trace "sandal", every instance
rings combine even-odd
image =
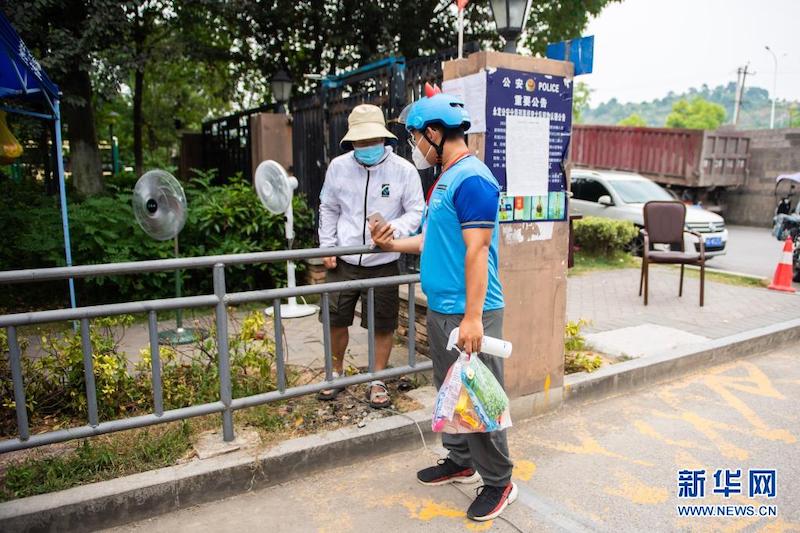
[[[370,383],[366,393],[366,396],[369,403],[370,407],[377,409],[386,408],[390,406],[391,402],[386,385],[382,381],[376,380]],[[381,388],[382,390],[375,392],[374,390],[375,386]],[[376,401],[378,400],[384,400],[382,401]]]
[[[332,388],[320,390],[317,395],[317,399],[323,401],[331,401],[336,399],[339,394],[345,390],[345,387],[330,387]],[[332,375],[333,381],[340,377],[340,373],[333,371]]]

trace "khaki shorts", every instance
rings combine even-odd
[[[329,306],[330,326],[335,327],[348,327],[352,325],[357,301],[361,297],[361,327],[368,328],[368,315],[366,311],[368,298],[367,294],[368,290],[364,288],[330,293]],[[374,287],[375,319],[375,331],[394,331],[398,324],[399,302],[399,286],[394,286]],[[336,282],[368,279],[382,277],[395,276],[399,274],[398,262],[394,261],[383,265],[368,267],[352,265],[339,258],[336,268],[327,271],[326,282]]]

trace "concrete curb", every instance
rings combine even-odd
[[[593,373],[577,373],[565,377],[563,396],[564,402],[579,402],[603,398],[684,375],[693,371],[727,362],[749,355],[763,352],[792,342],[800,343],[800,318],[770,326],[759,328],[738,334],[682,347],[661,353],[604,367]]]
[[[397,415],[371,421],[364,428],[350,427],[283,442],[265,452],[243,451],[78,487],[58,492],[30,497],[0,504],[0,531],[53,532],[71,530],[89,531],[116,526],[203,503],[278,484],[317,472],[421,446],[417,422],[429,441],[432,434],[430,426],[430,408],[425,408],[403,416]]]
[[[420,447],[418,424],[428,442],[433,443],[429,416],[433,398],[417,398],[425,407],[419,411],[374,420],[363,428],[350,427],[284,442],[265,452],[243,451],[48,494],[31,497],[0,504],[0,531],[39,531],[92,530],[116,526],[289,481],[303,476],[396,452]],[[743,333],[605,367],[592,374],[581,373],[567,376],[563,386],[513,400],[511,407],[512,419],[520,420],[552,411],[562,404],[596,400],[684,375],[700,369],[800,341],[800,318]]]

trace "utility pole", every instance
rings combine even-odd
[[[748,74],[754,75],[756,73],[749,70],[749,63],[737,69],[737,89],[735,97],[735,101],[733,119],[733,127],[737,126],[741,105],[743,100],[745,83]]]
[[[740,103],[740,92],[742,68],[740,66],[737,70],[737,81],[735,91],[735,100],[734,105],[733,112],[732,125],[736,126],[738,119],[738,114]]]
[[[769,46],[765,46],[765,49],[770,52],[773,58],[774,62],[773,90],[772,93],[772,102],[770,120],[770,129],[774,129],[775,120],[776,102],[777,79],[778,65],[777,55]]]

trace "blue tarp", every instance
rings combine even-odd
[[[48,101],[52,102],[58,98],[59,91],[57,86],[51,81],[38,62],[33,56],[5,16],[0,11],[0,42],[2,49],[0,55],[0,98],[12,96],[20,96],[38,98],[45,96]]]

